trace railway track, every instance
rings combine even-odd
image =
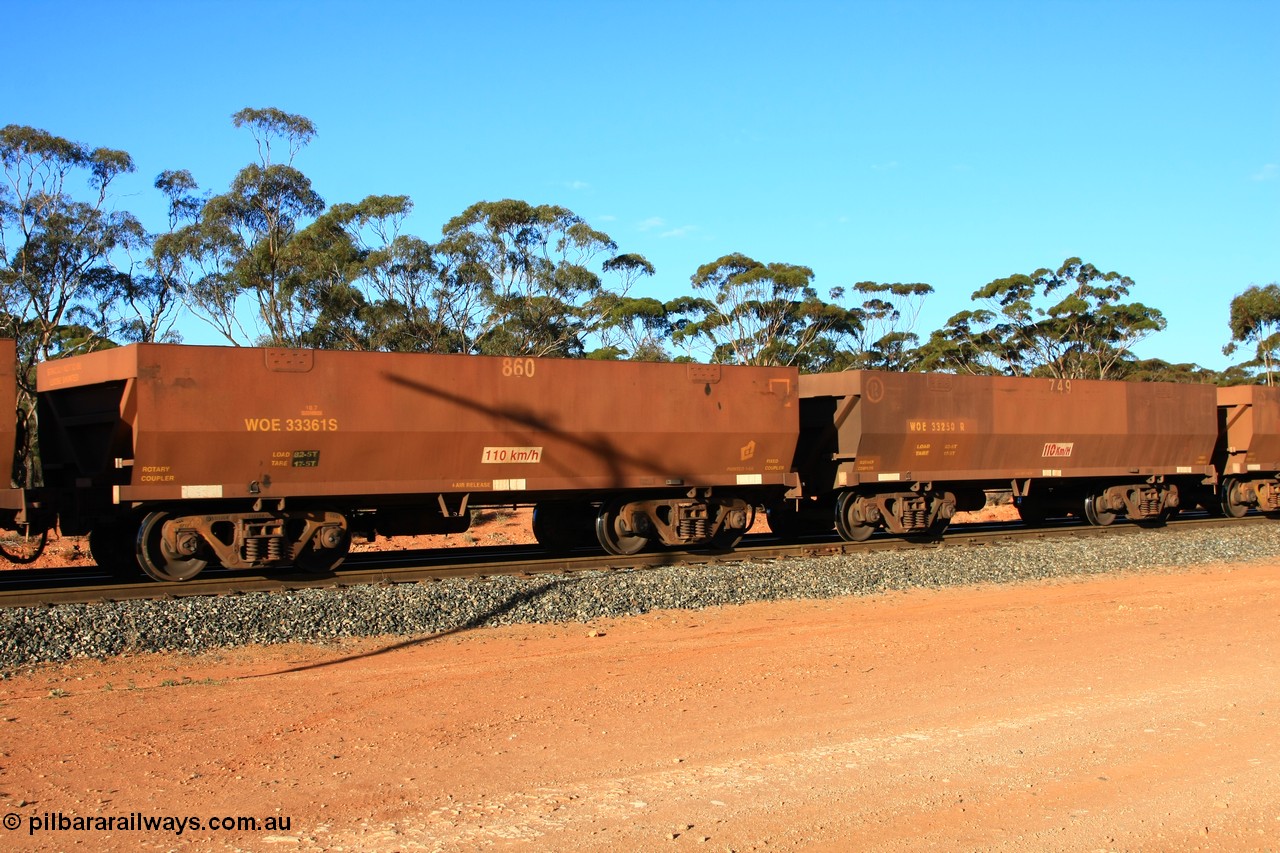
[[[1164,531],[1269,522],[1257,513],[1240,520],[1188,515],[1157,529],[1121,522],[1104,528],[1073,521],[1032,528],[1017,522],[954,525],[941,540],[913,541],[880,534],[864,542],[846,542],[837,538],[814,538],[786,544],[766,535],[749,536],[732,552],[664,550],[621,558],[586,550],[552,558],[532,545],[352,554],[338,570],[323,574],[282,573],[275,575],[210,570],[185,583],[160,583],[144,579],[123,579],[100,572],[95,565],[77,569],[18,569],[0,572],[0,608],[201,596],[237,595],[251,592],[418,582],[460,577],[560,575],[609,570],[639,570],[669,566],[913,550],[922,551],[989,546],[1000,543],[1059,537],[1085,538],[1127,535],[1158,535]]]

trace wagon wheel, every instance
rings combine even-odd
[[[537,543],[548,551],[559,553],[595,543],[594,510],[591,504],[583,502],[545,501],[535,504],[531,522],[532,532]]]
[[[854,514],[858,503],[858,496],[853,492],[842,492],[837,500],[835,510],[835,527],[840,536],[847,541],[858,542],[867,540],[874,532],[876,526],[857,519]]]
[[[1248,506],[1239,499],[1239,481],[1231,477],[1223,481],[1219,495],[1219,504],[1224,515],[1233,518],[1240,518],[1247,514]]]
[[[624,501],[616,500],[602,505],[596,519],[595,530],[598,541],[607,553],[622,556],[629,556],[641,552],[649,543],[649,538],[627,531],[623,526],[622,508],[626,505]]]
[[[30,524],[22,524],[17,526],[13,539],[6,536],[0,540],[0,553],[10,562],[21,565],[30,564],[40,557],[46,547],[48,536],[48,528],[44,529],[38,534],[33,534]]]
[[[135,554],[135,542],[138,528],[122,523],[96,525],[88,534],[88,544],[91,556],[97,566],[115,576],[126,576],[137,575],[141,570]]]
[[[136,539],[136,549],[139,563],[148,576],[162,582],[179,582],[188,580],[194,577],[208,565],[208,561],[194,557],[183,557],[173,552],[163,540],[162,532],[164,524],[169,518],[168,514],[163,512],[153,512],[144,517]]]
[[[344,529],[337,544],[328,548],[316,548],[314,536],[293,559],[295,567],[305,572],[314,573],[324,573],[332,571],[342,564],[350,552],[351,539],[349,531]]]
[[[737,546],[745,534],[754,524],[756,511],[755,506],[750,506],[745,526],[738,528],[733,528],[726,526],[722,526],[719,531],[712,536],[710,544],[713,549],[722,550],[731,550]]]
[[[1084,511],[1086,518],[1090,524],[1097,526],[1106,526],[1110,525],[1118,518],[1116,513],[1098,509],[1098,504],[1101,498],[1101,495],[1087,495],[1084,500]]]

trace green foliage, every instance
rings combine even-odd
[[[934,292],[932,286],[922,283],[881,283],[866,281],[854,284],[854,291],[866,297],[859,308],[852,309],[857,321],[857,328],[853,336],[854,344],[841,367],[865,369],[875,369],[904,372],[916,369],[920,361],[919,340],[913,331],[926,298]]]
[[[1134,285],[1133,280],[1114,272],[1104,273],[1077,258],[1069,258],[1055,271],[1040,269],[1029,275],[1019,274],[994,281],[973,293],[973,298],[989,307],[956,313],[942,330],[935,332],[921,352],[923,368],[982,374],[1039,375],[1061,378],[1114,378],[1117,368],[1136,343],[1167,325],[1160,311],[1136,302],[1122,302]]]
[[[319,216],[325,205],[306,176],[292,165],[293,159],[316,133],[311,121],[273,109],[243,109],[232,116],[236,127],[248,127],[258,146],[259,161],[245,166],[234,178],[228,192],[207,199],[195,220],[158,240],[153,255],[155,267],[165,269],[179,288],[189,311],[210,323],[233,344],[244,336],[236,310],[242,294],[254,301],[262,328],[260,343],[278,346],[300,345],[308,331],[309,304],[299,288],[312,262],[301,245],[291,245],[305,220]],[[195,183],[166,172],[156,184],[171,197],[171,210],[189,213],[191,201],[181,194]],[[273,160],[273,146],[282,144],[288,152],[286,161],[278,163]]]
[[[1232,299],[1230,304],[1229,325],[1233,340],[1223,350],[1224,354],[1231,355],[1238,349],[1237,344],[1252,344],[1254,348],[1254,357],[1240,366],[1246,369],[1261,369],[1263,380],[1267,386],[1275,385],[1275,375],[1280,354],[1280,285],[1273,283],[1264,287],[1252,286]]]
[[[1116,378],[1136,382],[1172,382],[1188,384],[1216,384],[1223,381],[1223,376],[1215,371],[1204,368],[1192,363],[1172,363],[1156,358],[1150,359],[1127,359],[1118,366]]]
[[[475,203],[447,223],[437,251],[447,258],[447,267],[462,274],[459,281],[474,291],[467,304],[481,308],[475,315],[474,349],[492,355],[577,357],[585,354],[587,337],[606,326],[605,314],[617,304],[593,266],[600,255],[608,255],[601,271],[620,275],[625,282],[652,272],[652,266],[638,255],[616,255],[617,245],[606,233],[596,230],[569,209],[552,205],[534,206],[520,200]]]
[[[812,285],[813,271],[807,267],[782,263],[764,264],[737,252],[701,266],[691,278],[694,289],[709,296],[686,296],[668,304],[668,314],[677,318],[673,325],[672,342],[691,348],[702,342],[710,348],[710,360],[722,363],[757,365],[793,365],[809,371],[823,370],[835,362],[843,340],[858,330],[858,316],[837,304],[820,299]]]
[[[121,321],[117,308],[136,292],[124,267],[131,252],[144,248],[148,236],[134,215],[115,209],[110,190],[115,179],[135,169],[127,153],[105,148],[91,148],[31,127],[9,125],[0,130],[0,165],[4,169],[0,190],[0,335],[16,339],[18,348],[19,415],[28,444],[19,451],[27,483],[34,482],[30,461],[35,458],[34,366],[37,362],[65,354],[88,351],[103,345]]]

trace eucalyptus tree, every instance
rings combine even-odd
[[[1280,361],[1280,285],[1272,283],[1263,287],[1251,286],[1233,298],[1230,304],[1229,325],[1233,340],[1223,349],[1224,354],[1231,355],[1243,344],[1253,345],[1253,358],[1241,365],[1245,368],[1261,368],[1265,385],[1274,385],[1277,366]]]
[[[917,368],[919,361],[918,336],[913,332],[927,297],[934,292],[933,286],[923,283],[883,283],[864,281],[854,285],[853,290],[865,298],[860,307],[854,308],[853,313],[857,320],[857,327],[853,335],[853,348],[841,361],[840,367],[854,367],[904,372]]]
[[[109,324],[107,307],[113,316],[113,339],[122,342],[180,342],[182,337],[175,327],[183,309],[181,264],[162,253],[156,253],[156,241],[197,218],[204,199],[196,195],[199,187],[188,170],[164,171],[155,179],[154,186],[167,200],[168,230],[159,234],[147,234],[141,258],[129,251],[130,272],[116,277],[115,286],[104,291],[98,308],[105,325]]]
[[[585,354],[589,336],[601,329],[602,319],[598,299],[605,290],[603,279],[595,267],[617,257],[617,244],[605,233],[595,229],[567,208],[553,205],[532,205],[524,201],[510,199],[473,204],[446,224],[437,251],[457,278],[448,280],[477,297],[467,305],[482,305],[472,347],[481,354],[573,357]]]
[[[1171,363],[1159,358],[1144,359],[1126,358],[1118,372],[1117,378],[1133,382],[1173,382],[1187,384],[1229,384],[1231,377],[1227,374],[1205,368],[1193,363]]]
[[[37,362],[61,355],[82,352],[110,344],[113,298],[129,275],[120,263],[146,243],[146,232],[133,214],[117,209],[113,186],[119,177],[134,171],[133,161],[125,151],[89,147],[35,128],[11,124],[0,130],[0,164],[4,170],[0,190],[0,336],[15,338],[18,346],[19,419],[31,443],[35,439],[34,367]],[[20,479],[30,482],[30,444],[23,448]]]
[[[466,253],[450,253],[415,235],[403,233],[404,222],[414,206],[408,196],[372,196],[349,208],[347,229],[364,253],[362,284],[369,305],[362,315],[370,349],[412,352],[449,353],[472,353],[481,321],[485,315],[480,285],[485,273]]]
[[[635,361],[667,361],[670,357],[663,344],[672,331],[666,305],[653,297],[634,296],[631,291],[640,280],[654,275],[656,269],[643,255],[626,252],[609,259],[602,266],[604,271],[617,277],[617,284],[611,288],[603,288],[591,301],[588,306],[598,319],[597,335],[599,346],[588,354],[589,358],[602,359],[626,358]]]
[[[700,266],[690,279],[696,294],[673,301],[668,308],[677,317],[672,342],[691,348],[704,344],[714,362],[753,365],[793,365],[810,371],[828,368],[845,341],[858,329],[858,315],[835,302],[844,295],[840,289],[832,290],[832,302],[821,300],[812,284],[814,272],[808,267],[784,263],[763,263],[737,252]]]
[[[1161,311],[1138,302],[1124,302],[1135,282],[1116,272],[1103,272],[1077,258],[1068,258],[1056,271],[1042,268],[1030,274],[1018,274],[990,282],[971,295],[982,307],[958,313],[922,347],[922,364],[928,368],[977,373],[1001,372],[1011,375],[1040,375],[1058,378],[1115,378],[1137,343],[1167,326]]]
[[[256,143],[258,159],[238,171],[228,190],[205,201],[196,220],[156,241],[157,263],[172,271],[181,269],[183,299],[192,313],[210,323],[231,343],[240,344],[246,335],[238,310],[242,295],[248,297],[255,310],[260,342],[275,345],[298,344],[307,328],[305,301],[295,302],[308,260],[299,246],[291,245],[306,221],[315,219],[324,209],[324,202],[305,175],[293,165],[298,153],[315,137],[316,129],[309,119],[273,108],[245,108],[232,115],[233,126],[247,129]]]
[[[283,273],[278,290],[283,306],[279,313],[283,339],[291,345],[322,349],[363,350],[372,348],[368,317],[371,306],[361,285],[367,270],[368,251],[360,242],[357,224],[379,200],[370,198],[358,204],[338,204],[318,216],[310,225],[297,231],[284,247],[279,266]]]

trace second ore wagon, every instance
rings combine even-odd
[[[934,535],[944,529],[956,511],[981,508],[985,490],[1012,490],[1022,518],[1035,524],[1049,515],[1082,514],[1093,524],[1108,525],[1120,515],[1156,524],[1214,483],[1213,455],[1217,432],[1213,386],[850,371],[801,377],[801,435],[795,463],[802,485],[770,510],[770,525],[781,534],[836,529],[847,541],[863,540],[880,526],[895,534]]]

